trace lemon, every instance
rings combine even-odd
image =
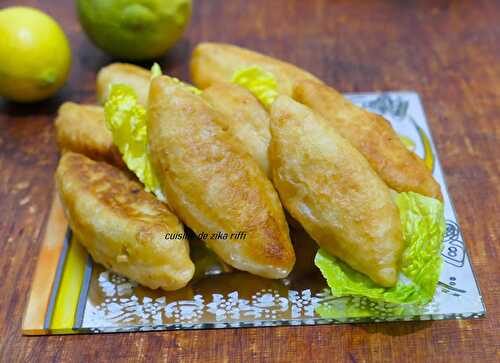
[[[78,0],[77,6],[80,21],[88,36],[99,48],[120,59],[136,61],[154,58],[163,54],[180,38],[191,16],[191,0],[109,0],[105,1],[99,0]]]
[[[48,15],[36,9],[27,7],[11,7],[0,10],[0,95],[14,101],[23,102],[34,102],[47,98],[56,92],[64,83],[68,75],[71,64],[71,52],[67,38],[58,24]]]

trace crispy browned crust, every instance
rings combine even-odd
[[[166,76],[153,79],[150,92],[148,115],[149,144],[154,168],[170,205],[183,222],[196,232],[215,233],[221,231],[230,234],[242,231],[247,233],[246,239],[208,240],[208,245],[229,265],[267,278],[284,278],[291,270],[296,260],[288,232],[288,228],[278,196],[271,183],[253,159],[241,150],[231,135],[220,126],[216,120],[220,115],[199,96],[193,94]]]
[[[298,81],[305,79],[315,80],[317,82],[322,82],[310,73],[292,64],[243,48],[233,45],[221,43],[199,43],[194,50],[191,57],[190,70],[191,79],[196,86],[202,89],[206,88],[217,82],[226,82],[230,81],[235,71],[244,67],[251,66],[258,66],[269,72],[273,73],[277,80],[279,93],[292,96],[294,84]]]
[[[56,178],[59,194],[73,232],[77,239],[89,252],[95,261],[102,264],[107,268],[130,278],[145,286],[155,289],[175,290],[187,285],[194,273],[194,266],[189,257],[189,246],[187,240],[165,239],[166,233],[183,233],[183,228],[176,216],[151,194],[144,191],[142,185],[129,179],[122,171],[102,162],[95,162],[80,154],[68,152],[61,157],[56,174]]]
[[[138,97],[138,102],[144,106],[147,106],[147,100],[151,75],[150,71],[144,68],[132,64],[122,63],[113,63],[101,69],[98,73],[96,82],[98,99],[101,104],[104,104],[109,95],[110,86],[113,84],[123,84],[131,86],[135,91]]]
[[[294,92],[294,99],[306,105],[324,117],[338,132],[358,149],[369,162],[372,167],[387,184],[391,188],[399,192],[412,191],[427,196],[442,199],[440,187],[423,161],[414,153],[407,149],[387,120],[380,116],[365,110],[355,105],[334,89],[325,85],[310,81],[302,81],[297,83]]]
[[[104,111],[102,107],[90,105],[82,105],[70,102],[66,102],[60,106],[57,117],[55,122],[57,141],[61,151],[71,151],[83,154],[94,160],[101,161],[105,161],[116,166],[124,168],[124,164],[119,151],[113,143],[112,135],[105,125],[104,115]]]
[[[273,103],[271,111],[271,141],[269,152],[274,184],[279,192],[281,200],[292,216],[299,221],[312,238],[330,253],[342,259],[355,269],[364,273],[380,285],[391,286],[396,283],[400,259],[403,246],[399,212],[391,196],[390,190],[372,169],[364,157],[345,139],[337,133],[322,117],[315,114],[308,108],[286,96],[282,95]]]

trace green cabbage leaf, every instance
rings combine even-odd
[[[320,249],[315,258],[315,265],[320,269],[330,288],[333,297],[331,301],[322,304],[316,309],[322,317],[363,316],[380,315],[381,312],[396,311],[400,314],[414,310],[432,301],[437,286],[442,264],[441,252],[445,226],[444,211],[443,204],[439,200],[411,192],[396,194],[396,203],[399,208],[404,242],[405,246],[401,262],[401,267],[398,282],[394,287],[388,288],[380,287],[365,275],[354,270],[337,258]]]
[[[112,85],[108,99],[105,105],[105,119],[107,127],[111,131],[114,143],[118,148],[126,165],[138,178],[145,186],[146,191],[153,192],[160,200],[165,201],[165,198],[159,186],[159,181],[154,172],[152,167],[148,148],[147,125],[147,116],[145,108],[138,103],[137,96],[132,87],[121,84]]]
[[[245,67],[234,72],[231,81],[249,90],[265,107],[269,108],[279,94],[277,90],[277,81],[274,75],[257,66]]]

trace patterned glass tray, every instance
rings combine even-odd
[[[419,96],[412,92],[348,94],[352,101],[387,118],[398,132],[433,171],[435,177],[442,187],[445,205],[446,231],[442,256],[444,262],[437,291],[432,302],[416,311],[395,314],[387,306],[373,306],[373,316],[355,317],[341,311],[337,319],[324,319],[315,312],[318,305],[335,301],[327,288],[326,283],[313,263],[315,245],[303,231],[292,231],[291,235],[296,245],[302,245],[304,250],[296,254],[301,256],[290,276],[284,280],[269,280],[242,272],[222,273],[215,268],[192,281],[187,287],[175,292],[152,291],[109,271],[94,263],[85,251],[72,237],[58,199],[54,199],[32,286],[29,300],[23,323],[23,333],[31,335],[44,334],[89,333],[185,329],[348,323],[370,321],[429,320],[482,317],[485,313],[485,308],[467,253],[466,248],[435,150]],[[193,241],[191,245],[193,258],[197,266],[203,263],[205,256],[201,241]],[[364,304],[363,299],[351,299],[349,303]]]

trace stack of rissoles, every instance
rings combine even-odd
[[[97,78],[98,99],[105,107],[65,103],[60,109],[56,122],[58,142],[63,152],[56,175],[58,190],[73,232],[95,261],[148,287],[176,290],[191,282],[195,269],[184,232],[184,225],[197,235],[226,234],[227,238],[205,239],[194,243],[205,243],[229,271],[233,268],[271,279],[282,279],[288,276],[301,256],[289,237],[294,229],[301,228],[321,247],[315,260],[336,295],[358,294],[374,298],[370,291],[398,292],[394,302],[428,302],[434,291],[440,264],[439,253],[443,230],[443,212],[440,187],[423,161],[405,146],[391,126],[383,117],[360,108],[311,74],[290,64],[232,45],[203,42],[194,49],[190,65],[192,86],[162,74],[156,64],[151,71],[129,64],[111,64],[100,71]],[[414,288],[402,298],[399,284],[409,279]]]

